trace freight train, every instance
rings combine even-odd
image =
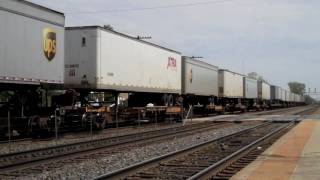
[[[0,1],[0,19],[2,23],[0,30],[0,129],[3,136],[8,135],[8,125],[19,134],[36,133],[52,129],[53,121],[58,121],[59,128],[74,129],[86,129],[90,124],[97,128],[103,128],[109,124],[124,121],[134,121],[142,119],[149,119],[156,120],[168,118],[184,118],[193,114],[204,114],[267,109],[300,105],[304,104],[304,97],[265,82],[252,79],[244,75],[217,67],[191,57],[183,56],[180,52],[129,36],[115,31],[107,27],[94,26],[76,27],[65,27],[65,19],[64,14],[23,0]],[[6,122],[9,115],[12,122]]]

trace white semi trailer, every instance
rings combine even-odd
[[[0,29],[0,83],[34,84],[40,84],[44,83],[55,84],[62,84],[64,81],[64,73],[63,69],[64,65],[64,30],[65,18],[63,14],[38,5],[33,4],[27,1],[13,0],[7,0],[3,1],[0,1],[0,20],[1,24]]]
[[[180,53],[145,41],[114,31],[102,27],[94,26],[88,27],[74,27],[66,28],[66,52],[65,75],[65,83],[68,87],[81,88],[88,88],[104,90],[111,90],[129,92],[143,92],[166,93],[181,93],[181,55]]]
[[[17,135],[22,135],[26,133],[31,122],[40,122],[40,116],[48,119],[50,110],[49,111],[50,98],[48,94],[48,89],[59,88],[64,82],[64,33],[65,19],[64,14],[23,0],[1,0],[0,3],[0,94],[0,130],[6,130],[11,126],[11,131],[0,131],[0,136],[10,136],[12,130],[15,130]],[[37,131],[33,128],[33,132]]]

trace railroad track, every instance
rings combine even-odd
[[[120,133],[118,132],[126,131],[139,128],[153,129],[155,128],[155,124],[151,123],[144,123],[146,124],[135,125],[123,126],[116,128],[107,128],[98,133],[101,135],[108,134],[111,132],[113,133],[115,132]],[[29,142],[31,143],[35,141],[49,141],[54,140],[54,137],[45,138],[35,139],[31,137],[26,136],[24,137],[23,137],[11,140],[10,143],[23,142]],[[88,136],[88,131],[68,132],[60,132],[62,131],[58,132],[65,137],[69,138],[69,139],[82,137]],[[179,127],[180,125],[179,123],[173,124],[165,122],[158,122],[156,125],[157,128],[162,128],[175,127],[173,126]],[[0,146],[2,144],[7,144],[10,142],[7,140],[1,140],[0,142]]]
[[[10,144],[11,143],[22,142],[30,141],[33,139],[31,138],[20,138],[22,139],[18,139],[10,140]],[[1,142],[0,140],[0,144],[8,144],[9,142],[8,140],[2,140]]]
[[[294,115],[303,115],[301,116],[307,115],[311,115],[318,111],[320,107],[317,105],[315,106],[314,106],[310,108],[300,112],[299,112]]]
[[[267,122],[224,137],[212,140],[178,151],[143,162],[126,168],[97,177],[96,179],[142,179],[146,178],[159,179],[184,179],[193,178],[204,170],[222,161],[224,162],[226,158],[251,145],[263,139],[265,139],[278,132],[285,130],[294,125],[294,122],[284,123],[273,123]]]
[[[209,123],[203,123],[184,126],[179,128],[177,127],[148,132],[133,134],[111,138],[78,143],[66,145],[23,152],[9,154],[0,156],[0,176],[7,177],[20,177],[29,173],[40,171],[43,169],[47,170],[64,165],[67,163],[75,163],[95,157],[97,158],[103,156],[109,155],[120,150],[126,150],[130,148],[130,146],[137,146],[137,144],[144,145],[151,143],[160,142],[172,138],[189,135],[202,132],[225,127],[228,126],[232,126],[233,122],[211,122]],[[256,123],[255,121],[248,124]],[[58,163],[54,162],[58,160]]]
[[[22,177],[29,174],[43,172],[43,170],[51,170],[55,168],[60,167],[68,163],[78,163],[95,158],[111,155],[116,152],[124,151],[140,144],[141,147],[152,143],[164,141],[171,138],[185,136],[222,127],[227,126],[226,122],[216,123],[212,122],[210,123],[205,123],[193,124],[182,127],[176,127],[154,131],[132,134],[116,137],[71,144],[41,149],[9,154],[0,156],[0,177]],[[312,112],[308,109],[298,113]]]
[[[295,107],[279,109],[267,111],[259,112],[251,112],[247,114],[256,115],[277,115],[281,114],[286,115],[299,115],[304,112],[306,111],[310,111],[310,110],[318,107],[319,106],[315,106],[309,107],[311,106],[307,107],[309,106],[306,107],[303,106],[299,107]],[[298,110],[302,108],[304,108],[306,109]]]
[[[248,112],[243,115],[271,115],[276,114],[289,112],[289,113],[298,109],[302,107],[292,107],[290,108],[278,109],[262,112]],[[104,134],[110,133],[110,131],[124,131],[130,129],[134,129],[138,126],[126,126],[124,127],[114,128],[110,128],[106,129],[101,133]],[[71,138],[74,136],[76,138],[83,137],[88,135],[88,132],[75,132],[71,133],[65,133],[64,135],[70,138]],[[25,137],[20,139],[11,140],[10,143],[21,142],[28,142],[33,143],[34,141],[34,139],[29,137]],[[144,124],[139,127],[141,128],[147,128],[154,127],[154,124],[150,123],[152,124]],[[170,126],[174,126],[171,124],[161,123],[161,122],[156,125],[159,127],[163,126],[165,128],[170,125]],[[6,144],[10,142],[6,140],[2,140],[1,142],[0,140],[0,144]],[[44,139],[40,139],[39,141],[51,140],[54,138],[50,137],[52,138]],[[223,118],[221,119],[225,119],[227,118]],[[211,117],[213,116],[208,116]]]
[[[192,176],[187,180],[210,179],[229,179],[236,174],[242,169],[252,162],[262,153],[273,144],[281,137],[291,129],[295,124],[288,124],[290,125],[275,130],[257,140],[242,148],[221,160]]]

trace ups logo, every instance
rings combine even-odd
[[[56,32],[53,30],[49,28],[45,28],[43,31],[43,50],[46,58],[50,61],[55,57],[56,53],[56,44],[57,46],[56,37]]]

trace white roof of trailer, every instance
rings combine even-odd
[[[227,69],[219,69],[219,71],[224,71],[228,72],[239,75],[245,77],[247,76],[240,73],[234,72]]]
[[[26,0],[14,0],[22,3],[23,3],[30,6],[34,7],[50,12],[64,16],[64,13],[60,12],[56,10],[50,9],[50,8],[39,5]]]
[[[191,60],[196,62],[205,66],[210,66],[218,69],[218,66],[214,65],[211,64],[197,59],[187,56],[184,56],[182,57],[188,59],[186,60]]]
[[[142,43],[155,47],[168,51],[181,55],[181,52],[176,51],[159,45],[149,42],[138,39],[135,37],[122,33],[99,26],[78,26],[74,27],[66,27],[66,30],[78,30],[85,29],[83,30],[90,29],[97,29],[110,33],[130,39]]]

